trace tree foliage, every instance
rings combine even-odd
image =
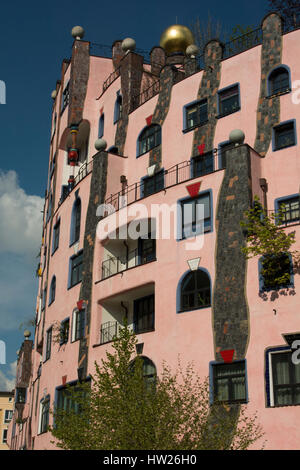
[[[245,219],[239,223],[245,229],[247,241],[247,245],[241,248],[247,259],[258,256],[263,256],[261,275],[266,279],[271,279],[271,285],[283,286],[290,282],[290,274],[286,264],[290,264],[288,255],[290,254],[296,267],[299,263],[299,252],[291,249],[295,241],[295,232],[287,233],[281,225],[284,219],[284,209],[280,207],[276,214],[272,213],[268,214],[262,207],[257,196],[255,196],[253,207],[245,212]]]
[[[126,324],[114,340],[112,353],[107,352],[101,366],[95,363],[96,371],[90,384],[82,383],[76,388],[68,387],[69,405],[67,409],[57,408],[53,410],[55,425],[50,429],[58,448],[77,450],[142,450],[163,450],[246,449],[264,435],[261,428],[257,423],[257,416],[247,417],[243,407],[237,422],[236,415],[227,412],[227,408],[221,405],[209,406],[208,380],[201,381],[190,364],[184,372],[179,364],[177,372],[173,374],[168,366],[164,364],[162,374],[153,381],[147,381],[143,374],[143,359],[138,356],[132,361],[135,351],[136,338]]]

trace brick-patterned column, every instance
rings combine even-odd
[[[267,79],[269,74],[273,68],[281,64],[282,48],[282,20],[280,16],[274,12],[265,17],[262,23],[263,37],[261,56],[261,79],[260,94],[257,111],[257,129],[254,149],[264,157],[267,153],[272,137],[272,127],[280,122],[280,96],[269,98],[267,96]]]
[[[75,124],[79,124],[82,119],[83,109],[87,90],[87,86],[89,75],[89,65],[90,61],[89,48],[89,42],[79,40],[75,40],[73,46],[69,89],[69,97],[70,95],[68,114],[68,125]]]
[[[118,154],[123,155],[127,132],[128,120],[128,115],[132,109],[134,96],[135,97],[140,94],[141,84],[143,72],[143,57],[133,52],[130,52],[124,56],[120,63],[121,88],[122,102],[122,111],[121,116],[117,124],[117,128],[115,138],[115,145],[118,149]]]
[[[217,121],[216,117],[217,113],[217,107],[218,93],[221,75],[221,62],[223,51],[221,43],[216,40],[211,40],[205,47],[205,68],[199,88],[197,98],[199,100],[207,98],[208,106],[208,122],[205,124],[195,129],[192,150],[192,156],[200,155],[197,146],[205,144],[205,152],[213,149],[214,145],[214,138],[216,125]]]
[[[174,81],[174,72],[170,66],[165,66],[162,70],[160,76],[160,90],[157,103],[153,115],[152,120],[152,124],[158,124],[162,126],[165,120],[169,110],[172,89]],[[161,143],[160,145],[151,150],[149,154],[149,167],[157,163],[157,170],[161,165],[162,161],[161,148]]]
[[[83,368],[83,376],[86,377],[87,373],[90,326],[91,310],[91,304],[93,280],[94,248],[96,240],[96,230],[99,219],[96,215],[98,205],[103,204],[105,199],[107,180],[107,175],[108,157],[107,152],[102,151],[93,156],[93,170],[91,178],[89,201],[86,218],[84,238],[83,257],[83,266],[82,279],[79,300],[83,300],[87,303],[86,312],[86,324],[85,337],[80,340],[78,363],[78,368]]]

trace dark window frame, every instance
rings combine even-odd
[[[45,362],[50,359],[51,355],[52,337],[52,327],[51,327],[47,330],[46,335],[46,343],[45,358],[44,362]]]
[[[218,91],[218,118],[224,117],[234,113],[241,109],[240,98],[240,90],[239,83],[235,83],[223,89]],[[230,99],[233,102],[229,108],[228,105]]]
[[[178,314],[179,313],[187,312],[211,307],[211,280],[209,274],[203,269],[200,268],[196,270],[188,272],[183,278],[180,283],[180,301]],[[191,277],[194,277],[194,288],[187,291],[183,289],[184,282],[188,282]],[[199,281],[200,283],[199,276],[200,272],[201,274],[206,275],[205,281],[209,282],[203,287],[198,285]],[[188,306],[185,300],[185,296],[189,296],[191,301],[193,295],[193,301]],[[203,294],[203,299],[204,303],[199,303],[199,293]],[[198,299],[198,305],[197,302],[197,297]],[[203,280],[205,279],[203,275]]]
[[[196,205],[198,200],[201,204],[201,200],[209,196],[209,216],[204,218],[204,233],[212,232],[212,198],[210,192],[205,192],[194,198],[186,198],[179,201],[181,213],[181,220],[180,229],[181,233],[179,235],[179,240],[187,239],[201,233],[201,231],[195,233],[195,229],[198,223]],[[192,226],[193,234],[185,234],[184,206],[188,204],[193,204],[192,213],[193,218],[192,221]]]
[[[183,132],[187,132],[208,122],[208,102],[207,98],[205,98],[189,104],[184,106],[184,127]],[[195,123],[191,124],[190,122],[193,118],[189,118],[189,113],[194,109],[195,116]]]
[[[4,418],[4,423],[6,424],[10,422],[12,418],[13,414],[13,410],[9,410],[5,409]]]
[[[41,405],[42,409],[41,408],[40,423],[40,430],[39,434],[47,433],[49,424],[50,406],[50,397],[47,397],[41,401]]]
[[[280,208],[283,213],[283,216],[287,214],[289,214],[289,219],[284,218],[282,221],[283,224],[297,223],[300,219],[300,197],[298,194],[294,196],[289,196],[280,198],[275,201],[275,212],[279,211]],[[295,204],[299,206],[295,208],[292,208],[291,204]],[[290,206],[289,207],[287,211],[286,208],[281,207],[286,205]],[[293,213],[297,212],[299,214],[293,217]]]
[[[192,157],[191,161],[192,173],[192,178],[194,178],[208,174],[214,172],[214,156],[215,154],[213,150],[212,151],[206,152],[201,155],[196,156]]]
[[[151,124],[151,125],[144,128],[140,134],[138,138],[138,146],[137,157],[139,157],[147,153],[151,150],[157,147],[161,144],[161,126],[158,124]]]
[[[147,197],[163,190],[165,186],[165,172],[163,169],[156,173],[152,176],[147,176],[142,178],[141,185],[141,198]]]
[[[60,345],[67,344],[69,339],[70,329],[70,319],[68,318],[61,322],[60,331],[60,341],[59,343]]]
[[[134,310],[133,319],[133,325],[135,334],[140,334],[149,332],[154,331],[155,327],[155,295],[151,294],[144,297],[140,298],[134,300],[134,305],[133,312]]]
[[[284,284],[279,285],[274,282],[272,285],[272,280],[268,279],[267,283],[265,278],[261,272],[263,268],[263,262],[266,255],[260,258],[259,261],[259,282],[260,292],[268,292],[287,288],[294,287],[293,272],[293,265],[291,257],[288,253],[282,253],[278,256],[280,257],[284,257],[289,260],[289,265],[288,263],[283,261],[282,264],[286,264],[286,273],[287,271],[290,277],[288,281]]]
[[[82,282],[82,277],[83,257],[83,252],[82,250],[75,255],[73,255],[70,259],[70,268],[69,281],[69,285],[68,289],[73,287],[81,282]]]
[[[273,144],[273,152],[285,149],[297,145],[295,120],[285,122],[281,123],[273,128],[272,142]],[[286,144],[282,143],[286,137],[288,135],[288,140]],[[289,135],[293,137],[291,139]]]
[[[86,313],[85,309],[81,310],[75,310],[73,314],[73,316],[74,326],[72,327],[73,331],[73,335],[72,342],[75,342],[84,338],[85,336],[86,317]]]
[[[272,371],[273,397],[274,402],[273,407],[291,406],[295,406],[300,405],[300,398],[298,403],[295,403],[296,399],[295,400],[296,388],[300,389],[300,382],[296,382],[295,377],[295,367],[298,366],[300,367],[300,364],[294,365],[291,358],[293,351],[287,350],[285,351],[281,351],[277,353],[272,353],[271,363],[270,367]],[[285,384],[278,384],[278,378],[274,359],[278,360],[281,356],[287,356],[288,369],[289,379],[289,383]],[[281,389],[289,389],[290,387],[291,391],[292,403],[288,404],[278,404],[278,391]]]
[[[224,362],[220,363],[215,362],[211,363],[212,371],[211,383],[212,385],[212,402],[215,403],[242,404],[248,402],[247,383],[247,371],[246,360],[240,360],[229,363]],[[233,374],[226,376],[217,377],[216,370],[218,368],[226,367],[230,367],[234,368],[236,366],[238,369],[240,364],[243,364],[244,368],[244,372],[237,374]],[[226,377],[228,380],[228,394],[229,396],[227,400],[217,400],[218,392],[218,380],[224,380]],[[244,377],[244,389],[245,393],[243,398],[235,398],[234,393],[234,379]]]
[[[53,255],[58,248],[59,248],[59,244],[60,228],[60,217],[57,222],[54,226],[53,231],[53,244],[52,253]]]
[[[268,96],[273,96],[279,94],[287,93],[291,91],[290,77],[290,73],[288,69],[287,68],[283,66],[279,66],[272,70],[268,77]],[[280,77],[281,74],[281,79]]]
[[[49,297],[49,306],[55,301],[56,291],[56,278],[55,274],[52,278],[50,286]]]

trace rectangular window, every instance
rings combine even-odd
[[[238,85],[235,85],[222,91],[219,91],[218,95],[219,99],[219,117],[228,115],[237,111],[240,109],[239,96],[239,89]]]
[[[157,192],[162,190],[164,187],[164,171],[162,170],[153,176],[144,178],[141,187],[142,193],[141,197],[146,197]]]
[[[283,218],[282,221],[283,224],[287,224],[299,221],[300,219],[300,196],[295,196],[297,197],[288,198],[281,200],[278,204],[281,210]]]
[[[11,421],[13,414],[13,410],[5,410],[4,424],[5,423],[9,423]]]
[[[215,402],[243,403],[247,403],[246,390],[246,378],[245,361],[239,361],[239,362],[215,364],[212,365],[213,373],[213,398]]]
[[[85,334],[85,310],[78,310],[74,312],[73,317],[73,332],[72,337],[73,335],[73,341],[76,341],[81,339],[84,338]]]
[[[211,220],[210,197],[210,193],[205,193],[207,194],[202,195],[197,198],[189,199],[181,202],[182,232],[182,238],[186,238],[192,236],[205,232],[211,231]]]
[[[50,400],[48,399],[46,399],[41,402],[41,407],[40,426],[40,433],[44,433],[47,432],[49,424],[49,416],[50,404]]]
[[[54,227],[53,232],[53,248],[52,253],[53,253],[58,249],[59,243],[60,224],[60,220],[58,220],[58,221]]]
[[[4,429],[3,432],[2,439],[2,443],[5,444],[7,443],[7,439],[8,429]]]
[[[61,323],[60,334],[60,345],[68,343],[69,333],[70,322],[68,318],[67,320],[65,320]]]
[[[155,239],[151,239],[151,234],[148,234],[149,238],[147,239],[139,239],[139,246],[140,264],[142,264],[155,260],[156,256],[156,241]]]
[[[154,294],[146,297],[134,301],[134,332],[137,334],[155,330],[154,329],[154,310],[155,306],[154,299]]]
[[[42,292],[42,312],[45,309],[46,301],[47,287],[45,287]]]
[[[273,384],[274,406],[296,405],[300,405],[300,364],[293,364],[292,359],[292,354],[291,350],[286,352],[271,354]]]
[[[194,104],[186,107],[186,129],[195,128],[193,127],[199,126],[204,123],[207,122],[208,118],[208,114],[207,99],[205,99]]]
[[[49,359],[51,355],[51,351],[52,335],[52,328],[50,328],[46,333],[46,346],[45,361]]]
[[[63,113],[64,109],[68,106],[69,102],[69,82],[68,82],[64,89],[62,97],[62,101],[61,106],[62,106],[61,113]]]
[[[74,410],[75,412],[79,412],[79,404],[75,402],[69,390],[67,390],[64,388],[57,390],[57,407],[61,410],[69,411]]]
[[[296,144],[295,133],[294,122],[288,122],[290,123],[283,124],[274,128],[274,146],[273,150],[279,150]]]
[[[198,157],[193,157],[192,162],[192,177],[196,177],[204,175],[210,173],[214,171],[214,155],[212,151],[211,151],[202,155],[196,156]]]
[[[82,281],[82,275],[83,255],[83,251],[79,254],[71,258],[71,272],[70,287],[71,287],[77,284]]]

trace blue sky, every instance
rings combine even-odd
[[[85,40],[110,46],[117,38],[134,37],[138,48],[148,50],[159,43],[160,36],[165,28],[177,22],[190,27],[197,17],[204,23],[209,13],[213,20],[218,20],[228,32],[235,24],[259,26],[267,10],[267,0],[236,0],[203,2],[170,0],[145,2],[135,1],[94,2],[73,0],[44,2],[27,0],[1,3],[1,16],[0,79],[6,84],[6,104],[0,104],[1,148],[0,165],[0,340],[5,341],[7,350],[6,365],[0,364],[0,390],[12,388],[14,381],[14,364],[16,360],[16,352],[23,340],[23,332],[17,326],[34,315],[37,289],[35,270],[38,261],[36,257],[41,243],[41,211],[43,207],[43,198],[47,182],[48,152],[50,137],[50,117],[52,102],[50,95],[60,77],[61,60],[70,57],[72,42],[70,31],[74,25],[82,25],[86,31]]]

